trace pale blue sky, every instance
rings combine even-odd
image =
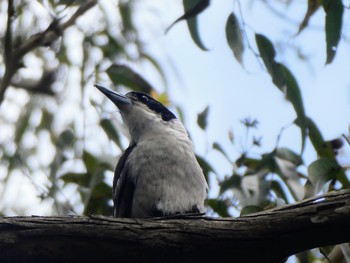
[[[285,100],[283,95],[272,83],[269,75],[263,70],[250,50],[246,49],[244,56],[246,71],[237,63],[226,42],[225,35],[225,22],[232,9],[239,17],[238,5],[233,5],[233,1],[212,1],[211,6],[199,16],[200,36],[210,51],[204,53],[195,45],[190,37],[185,22],[180,22],[171,29],[167,35],[161,35],[148,43],[150,50],[156,51],[160,46],[164,48],[181,76],[182,82],[177,79],[164,58],[160,58],[167,70],[170,86],[170,93],[175,101],[187,110],[186,125],[194,137],[196,148],[202,152],[206,150],[205,137],[196,126],[196,114],[202,111],[206,105],[210,105],[208,136],[210,142],[217,141],[223,144],[228,152],[232,152],[227,135],[227,130],[232,129],[238,142],[242,136],[242,127],[238,121],[248,116],[258,119],[260,123],[258,132],[263,136],[263,151],[270,151],[276,144],[276,138],[282,128],[292,123],[295,118],[295,113],[290,103]],[[249,6],[247,1],[241,1],[245,22],[252,28],[246,28],[250,43],[255,49],[254,33],[262,33],[275,43],[297,46],[311,59],[305,62],[300,61],[294,52],[286,49],[284,53],[278,52],[277,60],[285,64],[292,71],[298,82],[302,93],[306,114],[315,121],[326,139],[332,139],[348,133],[350,106],[350,80],[347,72],[350,67],[349,43],[341,42],[336,56],[332,64],[325,66],[326,55],[325,48],[325,36],[322,28],[324,24],[324,13],[321,8],[310,20],[311,30],[307,29],[298,36],[294,36],[298,27],[297,21],[301,21],[304,14],[305,3],[296,3],[286,9],[276,8],[286,15],[286,20],[277,17],[257,1]],[[300,131],[293,125],[283,133],[280,144],[296,151],[300,149]],[[162,17],[165,27],[182,14],[181,4],[163,8],[173,11],[166,18]],[[308,146],[304,156],[307,164],[316,159],[316,155]],[[344,24],[344,33],[349,25]]]

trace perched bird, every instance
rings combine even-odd
[[[204,203],[207,193],[207,184],[201,168],[196,160],[192,144],[184,127],[174,114],[159,102],[146,94],[139,92],[129,92],[125,96],[99,85],[94,85],[111,100],[119,109],[124,123],[127,127],[131,136],[130,144],[120,158],[115,170],[113,185],[114,217],[151,217],[190,213],[205,213]]]

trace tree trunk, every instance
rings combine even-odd
[[[238,218],[214,218],[195,216],[187,216],[167,218],[137,219],[123,219],[99,216],[31,217],[12,217],[0,218],[0,262],[8,261],[15,262],[45,261],[50,262],[84,261],[143,262],[219,262],[225,259],[235,262],[282,262],[284,258],[302,251],[317,247],[342,243],[350,241],[350,190],[344,190],[330,193],[320,197],[313,198],[291,205]]]

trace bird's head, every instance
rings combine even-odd
[[[143,92],[130,92],[125,95],[123,95],[95,83],[95,87],[101,91],[105,95],[117,106],[120,111],[122,117],[125,124],[128,128],[132,138],[136,143],[140,137],[150,135],[156,135],[170,129],[187,135],[187,133],[180,122],[179,122],[174,114],[162,104]]]

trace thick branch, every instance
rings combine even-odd
[[[299,203],[268,211],[234,219],[230,218],[187,217],[182,219],[176,218],[130,219],[120,219],[100,216],[48,217],[13,217],[0,219],[0,260],[27,261],[42,260],[63,262],[76,260],[80,262],[96,260],[102,261],[137,262],[204,262],[219,262],[225,258],[230,258],[235,262],[278,262],[282,259],[298,252],[317,247],[346,242],[350,241],[350,190],[329,193],[322,197],[310,199]]]

